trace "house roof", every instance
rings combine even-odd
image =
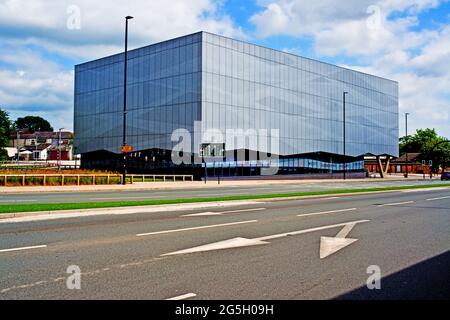
[[[411,162],[420,162],[421,153],[409,153],[408,156],[408,161]],[[396,160],[397,163],[401,163],[406,162],[406,154],[404,154]]]

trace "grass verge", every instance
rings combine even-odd
[[[441,187],[450,187],[450,184],[436,184],[434,185],[428,185],[406,186],[378,188],[356,189],[336,190],[289,193],[234,196],[203,198],[174,199],[172,200],[152,200],[130,201],[96,202],[62,203],[36,204],[6,204],[0,205],[0,214],[5,214],[29,212],[58,211],[108,208],[163,205],[174,204],[197,203],[224,201],[254,200],[263,199],[271,199],[297,197],[310,196],[333,195],[376,192],[383,191],[397,191],[415,189],[429,189]]]

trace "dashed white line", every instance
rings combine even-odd
[[[165,300],[168,301],[177,301],[184,300],[196,297],[197,295],[193,293],[189,293],[187,294],[186,294],[179,296],[167,299]]]
[[[46,245],[41,245],[37,246],[32,246],[17,248],[8,249],[4,249],[0,250],[0,253],[11,252],[20,251],[36,249],[42,248],[46,248],[48,246]]]
[[[192,214],[184,215],[181,217],[193,217],[212,216],[218,216],[227,214],[240,213],[249,212],[253,212],[267,210],[266,208],[256,208],[254,209],[248,209],[238,210],[219,212],[207,212]]]
[[[335,210],[331,211],[319,212],[315,213],[303,214],[298,215],[298,217],[303,217],[312,216],[328,214],[337,213],[348,212],[357,210],[357,208],[348,208],[350,209]]]
[[[450,199],[450,196],[445,196],[447,197],[443,197],[437,198],[428,199],[425,201],[435,201],[447,199]]]
[[[378,207],[391,206],[396,206],[408,204],[412,204],[416,202],[414,201],[408,201],[406,202],[394,203],[386,204],[378,205]]]
[[[140,237],[147,236],[164,234],[180,232],[198,230],[211,228],[215,228],[222,227],[239,225],[246,224],[255,223],[259,221],[257,220],[249,220],[251,221],[246,221],[231,223],[222,224],[210,225],[197,227],[178,229],[161,231],[148,233],[138,234],[135,236]]]

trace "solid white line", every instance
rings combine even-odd
[[[298,215],[298,217],[302,217],[311,216],[327,214],[336,213],[346,212],[353,211],[357,210],[357,208],[352,208],[348,209],[336,210],[332,211],[320,212],[315,213],[303,214]]]
[[[257,220],[252,220],[248,221],[238,222],[233,223],[221,224],[204,226],[188,228],[171,230],[161,231],[149,233],[139,234],[135,235],[139,237],[146,236],[163,234],[180,232],[198,230],[210,228],[224,227],[237,225],[255,223],[259,221]]]
[[[4,249],[0,250],[0,253],[8,252],[21,251],[34,249],[45,248],[48,246],[46,245],[40,245],[38,246],[33,246],[18,248],[8,249]]]
[[[425,201],[435,201],[439,200],[450,199],[450,196],[445,196],[447,197],[443,197],[437,198],[428,199]]]
[[[185,300],[187,299],[196,297],[197,295],[193,293],[187,293],[189,294],[182,295],[177,297],[166,299],[166,301],[174,301]]]
[[[394,203],[388,204],[378,205],[378,207],[391,206],[395,206],[409,204],[415,203],[415,201],[406,201],[408,202]]]

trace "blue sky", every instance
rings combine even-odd
[[[126,2],[118,0],[13,0],[0,0],[0,106],[9,111],[11,118],[32,114],[42,116],[50,120],[54,127],[73,128],[73,66],[78,63],[121,51],[123,39],[123,12],[136,16],[132,23],[130,40],[132,48],[201,30],[212,32],[371,73],[400,81],[400,113],[410,112],[412,130],[428,127],[436,128],[440,134],[450,137],[450,30],[450,0],[350,0],[344,1],[318,0],[314,2],[303,0],[169,0],[131,0]],[[400,127],[403,134],[403,120],[401,115]]]

